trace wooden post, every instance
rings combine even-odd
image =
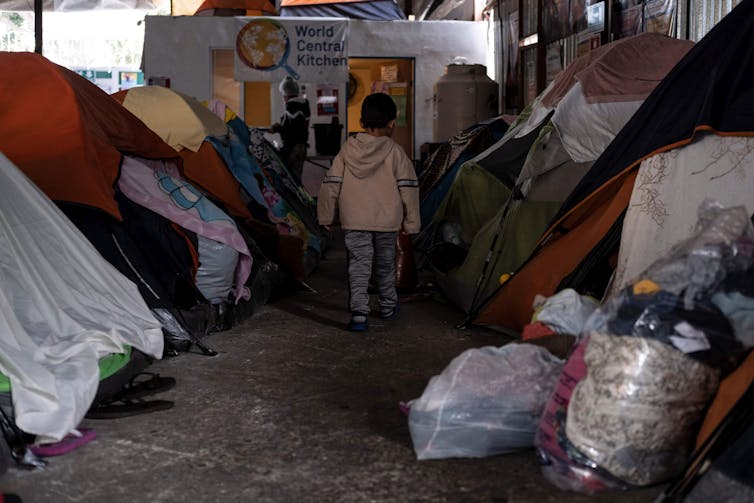
[[[43,0],[34,0],[34,13],[35,35],[35,53],[42,54],[42,44],[43,40],[42,35],[42,22]]]

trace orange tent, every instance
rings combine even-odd
[[[754,352],[751,352],[742,364],[731,374],[722,381],[719,388],[716,396],[709,408],[701,428],[698,434],[696,447],[700,447],[704,442],[712,433],[754,381]]]
[[[53,200],[72,202],[97,207],[120,219],[120,212],[114,198],[114,186],[118,177],[123,152],[150,159],[177,158],[177,153],[139,119],[112,99],[109,95],[84,78],[34,53],[5,53],[0,53],[0,108],[3,112],[3,119],[0,123],[0,149],[9,159],[26,173],[39,188]]]
[[[273,4],[266,0],[205,0],[197,9],[194,15],[246,16],[276,16],[277,12]]]

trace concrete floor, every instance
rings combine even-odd
[[[189,353],[153,364],[149,370],[178,379],[176,388],[155,397],[176,401],[172,410],[114,420],[86,420],[82,426],[95,428],[99,438],[76,451],[50,461],[45,471],[26,472],[13,469],[0,480],[0,489],[18,494],[27,502],[235,502],[488,501],[493,502],[608,501],[612,503],[651,501],[658,491],[654,489],[589,497],[557,490],[542,477],[533,451],[484,459],[453,459],[419,462],[415,458],[405,416],[398,409],[399,401],[419,397],[431,376],[441,372],[451,359],[468,347],[504,344],[504,337],[484,330],[459,331],[453,328],[462,314],[449,305],[430,300],[404,304],[400,319],[390,322],[373,321],[368,334],[353,334],[343,330],[347,319],[343,247],[336,245],[310,280],[317,293],[303,291],[266,306],[226,332],[209,336],[208,343],[220,353],[215,358]]]

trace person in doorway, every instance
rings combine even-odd
[[[349,138],[334,160],[324,179],[319,193],[317,211],[319,224],[329,230],[338,220],[345,231],[345,242],[348,253],[348,272],[350,292],[349,307],[351,314],[348,330],[361,332],[367,330],[370,310],[368,289],[373,263],[379,303],[379,315],[383,320],[397,317],[400,308],[395,285],[396,275],[395,265],[397,232],[414,234],[420,231],[419,200],[419,185],[413,165],[401,147],[391,139],[397,115],[397,108],[391,97],[383,93],[376,93],[365,97],[361,110],[361,125],[365,132]]]
[[[310,110],[309,102],[306,98],[299,96],[299,86],[289,75],[278,85],[285,105],[285,110],[279,122],[272,126],[271,131],[280,134],[282,139],[281,158],[300,184],[301,183],[303,167],[306,157],[308,145]]]

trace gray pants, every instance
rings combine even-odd
[[[388,313],[396,306],[398,299],[395,284],[396,276],[395,261],[397,232],[349,231],[345,231],[345,243],[348,254],[348,269],[350,293],[349,308],[352,313],[366,315],[370,312],[368,289],[374,261],[374,277],[377,287],[379,304],[381,313]]]

